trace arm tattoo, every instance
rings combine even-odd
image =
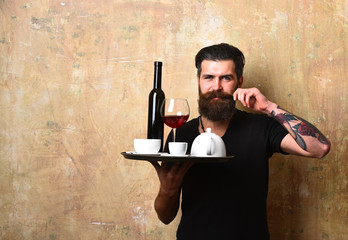
[[[296,141],[299,146],[303,149],[306,150],[307,148],[306,144],[303,138],[303,136],[310,136],[314,138],[318,139],[318,141],[324,144],[328,144],[328,142],[325,136],[314,126],[308,122],[303,119],[300,118],[287,112],[286,110],[282,109],[285,113],[278,113],[278,114],[273,111],[271,112],[271,116],[274,118],[287,129],[289,130],[289,132]],[[281,109],[279,106],[276,108]],[[287,125],[288,127],[285,126]]]

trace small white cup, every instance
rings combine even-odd
[[[134,148],[136,152],[136,153],[143,154],[155,154],[159,152],[161,145],[161,139],[134,139]]]
[[[182,156],[182,155],[186,155],[187,147],[188,146],[187,142],[169,142],[169,151],[171,155]]]

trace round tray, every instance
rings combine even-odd
[[[121,154],[127,159],[133,160],[150,161],[172,162],[188,162],[186,161],[195,162],[208,163],[227,162],[234,157],[233,156],[219,157],[203,157],[186,155],[184,156],[174,156],[166,153],[150,154],[140,154],[133,152],[122,152]]]

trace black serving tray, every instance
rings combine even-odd
[[[140,154],[133,152],[121,152],[121,153],[126,159],[135,160],[148,161],[152,162],[156,161],[167,162],[189,162],[187,161],[198,163],[215,163],[220,162],[218,163],[228,162],[231,158],[232,160],[233,156],[219,157],[203,157],[186,155],[182,156],[174,156],[166,153],[150,154]]]

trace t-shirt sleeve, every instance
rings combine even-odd
[[[283,139],[288,133],[288,131],[279,123],[275,120],[271,118],[270,119],[270,133],[269,137],[270,145],[272,152],[282,153],[283,154],[288,154],[283,151],[282,152],[281,146],[280,146]]]

